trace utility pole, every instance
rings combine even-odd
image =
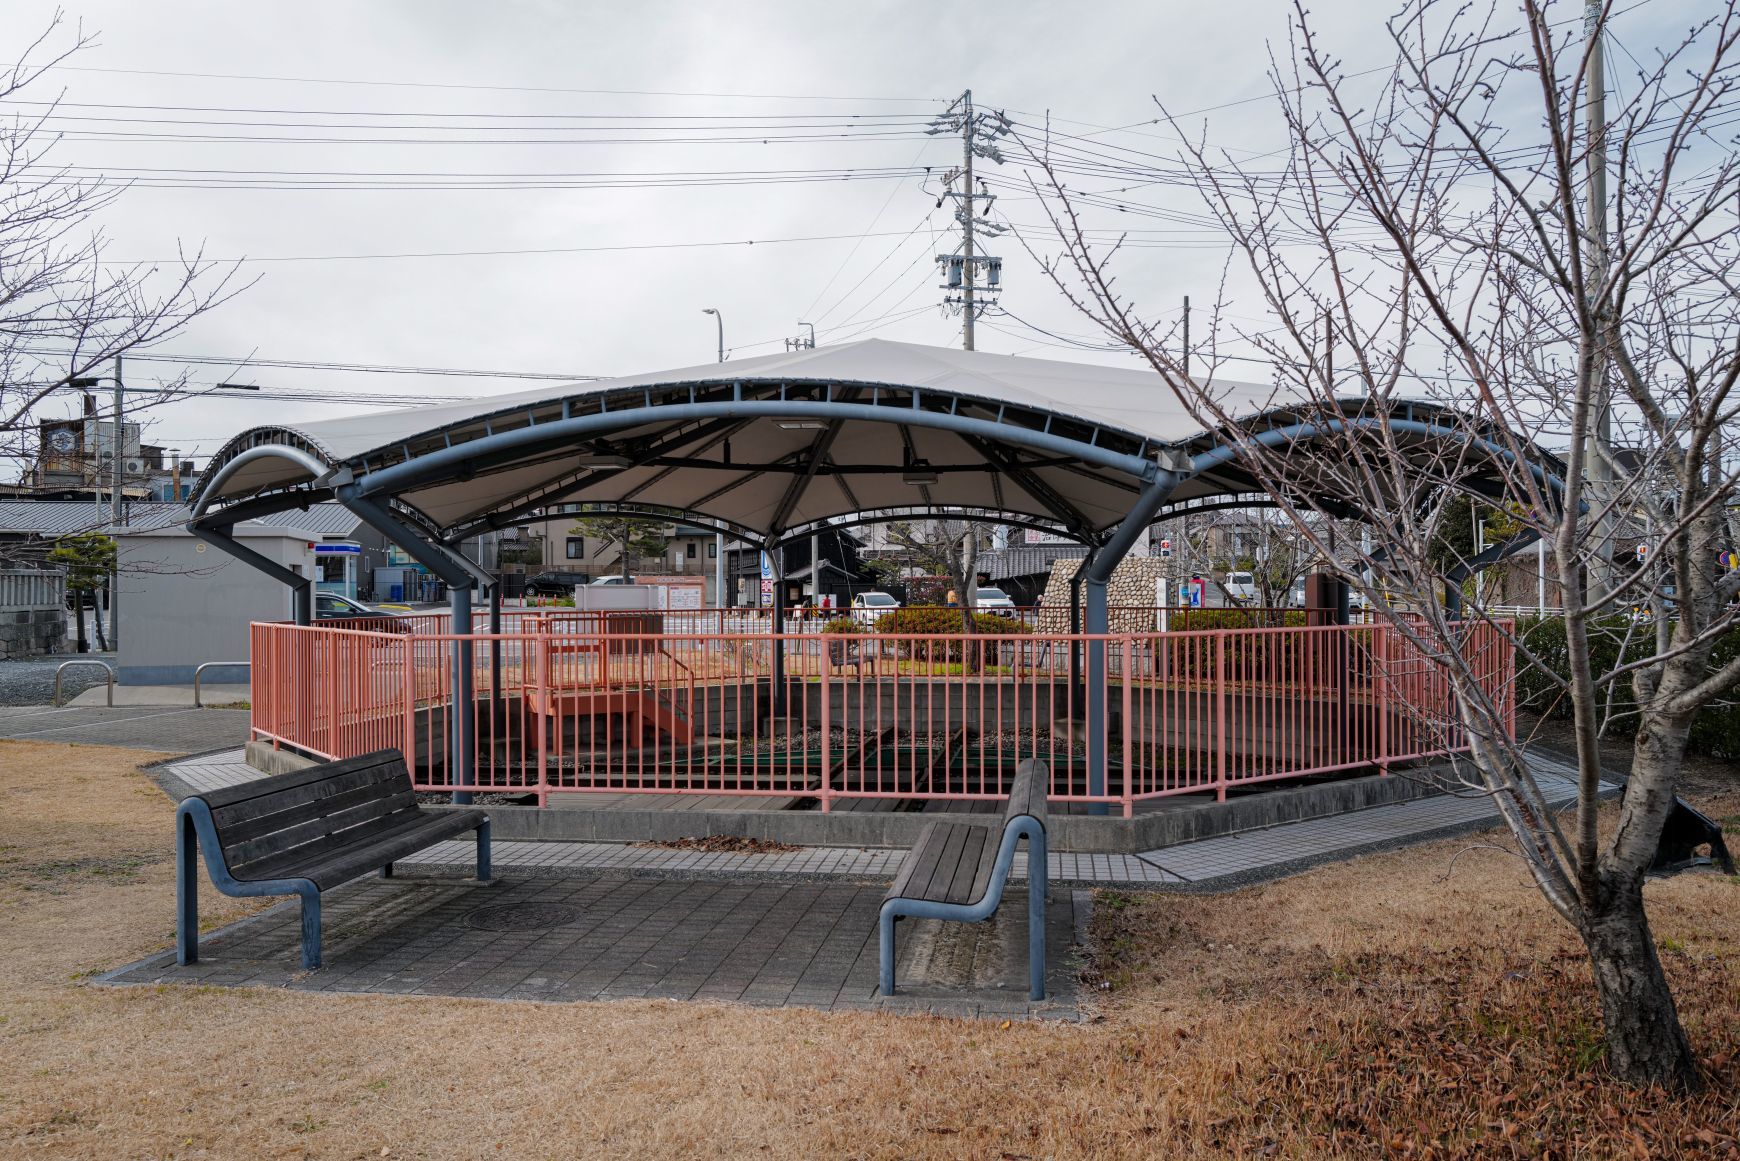
[[[726,569],[727,559],[726,540],[723,533],[716,532],[714,549],[715,559],[714,573],[715,585],[715,606],[721,609],[727,607],[727,582]],[[725,362],[725,348],[723,338],[723,322],[721,312],[715,308],[703,308],[703,313],[714,316],[717,324],[718,348],[718,363]]]
[[[785,339],[785,348],[789,351],[814,349],[816,345],[816,336],[814,324],[805,322],[800,320],[797,325],[810,328],[807,336],[801,334],[794,338]]]
[[[1182,336],[1182,366],[1184,377],[1188,380],[1190,376],[1190,356],[1191,352],[1190,335],[1190,297],[1186,294],[1183,298]]]
[[[112,448],[112,473],[113,493],[111,501],[111,515],[114,535],[119,536],[123,520],[124,451],[124,418],[122,357],[118,354],[115,358],[115,372],[113,380],[113,396],[115,415],[114,440]],[[118,650],[119,556],[117,552],[115,572],[111,573],[109,603],[109,648]]]
[[[1005,114],[976,113],[970,88],[927,128],[927,133],[960,132],[964,157],[961,167],[945,175],[946,190],[938,204],[948,197],[957,201],[956,218],[963,232],[960,253],[936,256],[947,274],[943,289],[959,291],[958,297],[945,297],[945,303],[961,306],[963,350],[975,350],[975,321],[985,302],[981,302],[980,267],[984,266],[984,292],[993,300],[1001,285],[1001,259],[979,254],[976,235],[981,231],[995,237],[1004,229],[980,215],[977,204],[982,201],[987,211],[996,198],[975,188],[974,157],[983,157],[1001,165],[1003,158],[995,145],[995,139],[1013,130]],[[958,179],[962,183],[958,191],[954,186]]]
[[[1588,63],[1585,98],[1586,129],[1588,136],[1586,234],[1590,247],[1587,308],[1594,317],[1597,329],[1594,346],[1594,421],[1584,441],[1584,473],[1598,513],[1593,568],[1596,580],[1605,590],[1614,580],[1612,514],[1605,510],[1613,498],[1611,389],[1607,372],[1604,295],[1608,263],[1607,194],[1607,129],[1605,109],[1604,42],[1605,0],[1585,0],[1585,30]]]

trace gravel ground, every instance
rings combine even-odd
[[[74,654],[14,660],[0,660],[0,706],[24,706],[49,705],[53,693],[55,671],[62,662],[79,657],[105,661],[113,665],[116,659],[115,653],[93,653],[81,655]],[[79,666],[67,671],[62,684],[63,697],[69,700],[78,693],[93,686],[102,684],[105,678],[101,670],[95,666]]]

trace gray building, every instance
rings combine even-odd
[[[198,540],[179,526],[124,531],[117,539],[122,626],[116,680],[123,685],[191,683],[196,666],[209,661],[247,661],[250,656],[249,624],[254,621],[284,621],[292,615],[288,587]],[[304,576],[316,570],[315,535],[307,529],[247,521],[236,525],[232,534],[250,549]]]

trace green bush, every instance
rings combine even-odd
[[[881,615],[875,622],[875,631],[880,633],[901,634],[959,634],[963,632],[962,612],[959,608],[936,607],[901,608]],[[1030,633],[1030,629],[1020,621],[988,613],[975,613],[972,618],[976,633],[986,635],[1004,635]]]
[[[854,634],[866,632],[863,626],[850,617],[838,617],[825,622],[821,630],[822,634]]]
[[[1517,689],[1520,709],[1556,719],[1571,720],[1571,702],[1548,674],[1569,678],[1568,648],[1563,618],[1519,618],[1516,628],[1524,645],[1535,657],[1538,666],[1529,664],[1519,652]],[[1653,626],[1612,618],[1592,624],[1589,635],[1592,669],[1598,676],[1610,672],[1620,664],[1646,656],[1654,650]],[[1695,715],[1689,732],[1688,751],[1721,758],[1740,758],[1740,700],[1731,694],[1711,702]],[[1612,687],[1610,709],[1615,715],[1608,734],[1626,739],[1636,734],[1635,695],[1631,681],[1623,680]],[[1734,629],[1716,640],[1711,659],[1712,670],[1740,655],[1740,629]]]
[[[1225,608],[1209,608],[1174,611],[1168,614],[1167,624],[1169,631],[1181,632],[1262,628],[1303,627],[1308,623],[1304,610],[1280,610]]]

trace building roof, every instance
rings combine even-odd
[[[52,538],[92,531],[112,531],[107,504],[99,514],[94,504],[86,501],[59,501],[0,499],[0,535],[29,535]],[[292,527],[320,537],[350,537],[362,523],[359,517],[336,502],[311,504],[307,510],[293,509],[261,517],[255,522],[272,527]],[[124,530],[146,532],[185,526],[191,514],[186,505],[164,502],[130,502],[124,505]]]
[[[985,573],[995,580],[1050,573],[1052,562],[1062,559],[1083,559],[1087,552],[1086,546],[1058,544],[1037,546],[1016,546],[982,552],[978,558],[978,570]]]

